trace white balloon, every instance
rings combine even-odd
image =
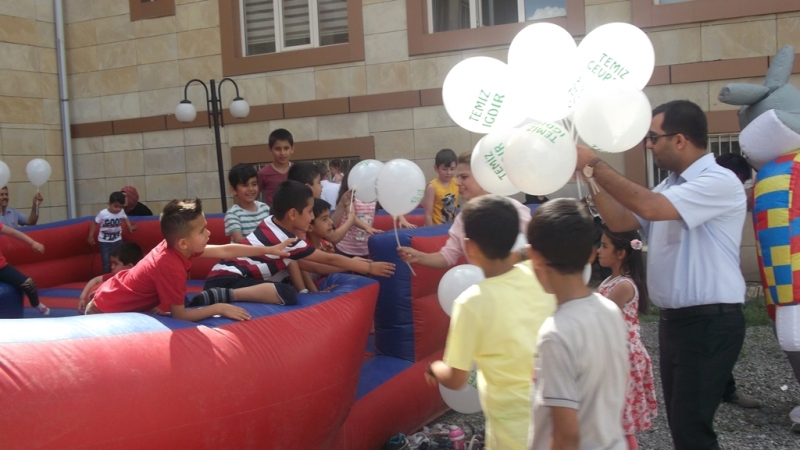
[[[581,100],[576,108],[574,122],[581,139],[594,149],[609,152],[622,152],[630,149],[641,143],[643,139],[648,132],[651,124],[651,106],[647,97],[641,90],[632,88],[619,87],[615,89],[596,92]]]
[[[426,185],[425,177],[421,169],[414,163],[405,159],[394,159],[384,164],[378,173],[376,184],[377,198],[384,210],[394,217],[406,214],[418,207],[423,198]]]
[[[51,174],[51,168],[49,164],[45,159],[37,158],[32,160],[27,164],[26,171],[29,181],[37,187],[41,186],[47,182]]]
[[[490,193],[502,195],[511,195],[520,191],[510,181],[504,168],[504,155],[507,141],[518,129],[513,129],[488,134],[479,141],[474,148],[471,158],[471,168],[473,175],[480,186]]]
[[[637,27],[626,23],[608,23],[593,30],[583,39],[578,47],[578,71],[575,83],[571,86],[572,100],[570,107],[574,108],[582,96],[598,90],[608,89],[618,85],[638,89],[644,88],[652,76],[655,60],[654,49],[647,35]]]
[[[348,187],[355,190],[354,194],[357,199],[366,203],[370,203],[377,200],[376,184],[377,174],[383,166],[382,162],[372,159],[367,159],[359,162],[352,168],[348,176]]]
[[[592,267],[590,264],[586,264],[584,268],[582,275],[583,281],[585,285],[588,285],[591,279],[592,273]]]
[[[517,239],[514,244],[511,251],[514,252],[524,251],[528,243],[527,238],[524,233],[519,233]]]
[[[0,161],[0,188],[5,187],[7,184],[10,178],[10,170],[8,166],[5,162]]]
[[[490,57],[472,57],[460,62],[450,70],[443,83],[442,92],[443,103],[451,119],[463,128],[473,132],[482,134],[512,128],[526,119],[526,100],[520,92],[521,79],[505,63]]]
[[[471,414],[476,413],[482,410],[477,389],[477,377],[476,370],[473,368],[464,387],[458,390],[452,390],[440,385],[440,394],[447,405],[452,409],[460,413],[467,414]]]
[[[563,187],[570,179],[574,173],[577,162],[577,152],[572,137],[569,132],[559,125],[546,122],[535,121],[524,129],[517,132],[508,140],[505,156],[505,167],[511,181],[519,190],[532,195],[547,195]]]
[[[508,64],[511,69],[519,74],[524,81],[520,87],[521,94],[526,98],[526,112],[528,117],[550,121],[559,120],[569,115],[570,89],[574,81],[577,70],[577,46],[571,34],[558,25],[541,22],[527,26],[514,37],[508,52]],[[541,57],[544,48],[549,55],[554,55],[555,59]]]
[[[447,271],[440,281],[438,288],[438,297],[440,304],[447,315],[451,316],[454,301],[468,288],[484,280],[484,273],[479,267],[469,264],[462,264],[454,267]]]

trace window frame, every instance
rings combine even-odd
[[[175,15],[175,0],[129,0],[130,20],[135,21]]]
[[[440,53],[451,51],[506,45],[510,44],[516,34],[531,23],[542,22],[553,23],[563,27],[574,36],[580,36],[585,35],[585,0],[566,0],[567,16],[483,27],[429,33],[428,0],[406,0],[407,14],[407,26],[409,55],[413,56]]]
[[[632,16],[632,24],[641,28],[646,28],[694,23],[761,15],[800,11],[800,0],[693,0],[685,2],[655,5],[653,0],[632,0],[631,6]]]
[[[263,73],[284,70],[365,61],[364,43],[362,0],[347,0],[348,43],[337,44],[249,56],[245,56],[243,35],[244,23],[240,0],[218,0],[220,16],[220,32],[223,74],[229,76]]]
[[[470,29],[483,28],[482,21],[482,12],[478,7],[480,0],[468,0],[470,9]],[[432,2],[436,0],[426,0],[426,14],[427,34],[434,34],[433,25],[434,27]],[[525,0],[515,0],[517,3],[517,10],[518,18],[517,23],[524,23],[528,22],[525,18]],[[554,18],[567,17],[565,16],[554,17]],[[535,21],[537,22],[545,19]]]

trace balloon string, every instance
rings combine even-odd
[[[39,202],[35,200],[35,213],[38,218],[39,212]],[[39,193],[39,186],[37,186],[37,197]]]
[[[576,182],[578,193],[578,199],[580,200],[584,198],[582,194],[582,176],[580,172],[581,171],[576,171]]]
[[[351,214],[353,212],[354,196],[355,189],[354,189],[352,190],[351,191],[351,202],[350,206],[349,211]]]
[[[393,222],[394,232],[396,239],[398,249],[401,246],[399,239],[399,236],[397,226],[398,217],[392,216]],[[416,275],[410,263],[405,263],[407,264],[411,272],[415,277]]]

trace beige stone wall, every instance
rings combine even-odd
[[[67,218],[58,87],[52,0],[0,0],[0,159],[9,165],[11,176],[8,186],[10,195],[10,205],[26,214],[30,213],[32,201],[37,189],[27,179],[25,168],[29,160],[36,158],[46,159],[52,167],[52,174],[49,182],[40,189],[45,201],[40,207],[40,223]]]

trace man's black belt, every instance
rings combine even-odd
[[[689,307],[673,309],[661,309],[660,314],[661,318],[665,320],[678,320],[685,319],[697,316],[708,315],[717,315],[742,311],[742,303],[733,304],[719,303],[717,304],[701,305]]]

